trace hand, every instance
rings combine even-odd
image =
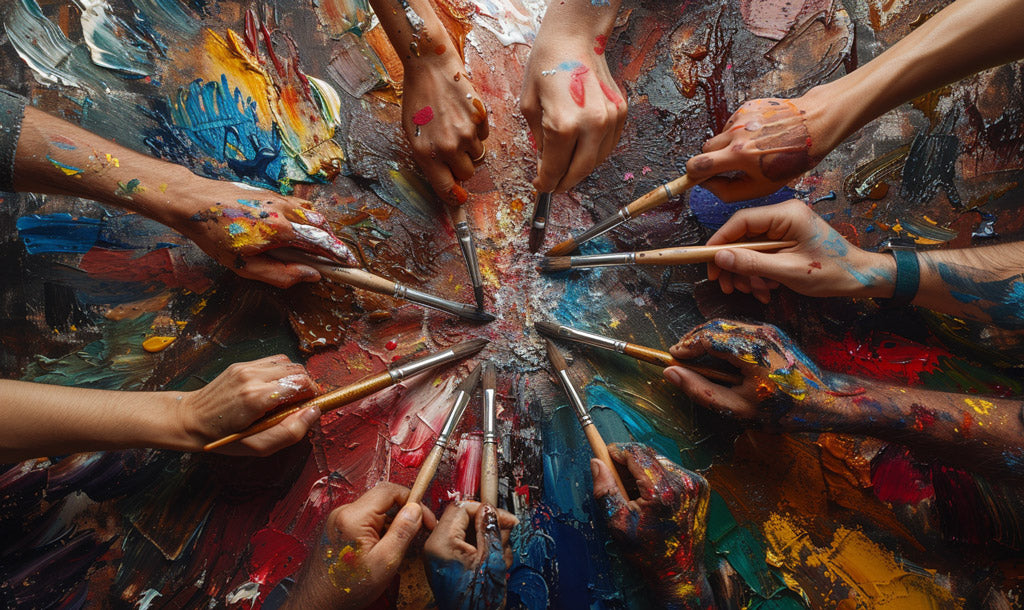
[[[270,250],[283,247],[296,248],[326,257],[349,266],[358,266],[358,262],[349,248],[334,235],[325,217],[314,210],[309,202],[241,184],[198,179],[191,198],[175,203],[175,218],[168,224],[190,239],[213,258],[243,277],[262,281],[280,288],[287,288],[299,282],[317,282],[321,276],[314,268],[301,264],[278,261],[267,254]]]
[[[612,78],[601,48],[601,54],[596,53],[593,39],[578,35],[568,35],[542,25],[529,59],[520,105],[539,152],[538,173],[533,185],[540,192],[564,192],[579,183],[607,158],[618,142],[627,117],[627,103],[624,95]]]
[[[831,413],[836,397],[858,395],[864,390],[850,387],[837,376],[824,373],[776,326],[748,324],[718,319],[707,322],[694,329],[669,350],[678,360],[688,360],[708,355],[725,360],[739,369],[744,378],[742,384],[729,388],[713,383],[697,373],[680,367],[668,367],[664,372],[666,379],[681,389],[700,405],[743,421],[779,430],[841,429],[842,423],[835,418],[843,413]]]
[[[506,571],[511,565],[511,551],[508,546],[509,530],[519,522],[511,513],[475,502],[450,504],[424,546],[427,576],[440,610],[483,610],[503,607],[506,593]],[[475,531],[470,531],[477,545],[467,542],[467,529],[475,523]]]
[[[410,544],[422,525],[433,527],[436,523],[433,514],[418,504],[404,505],[409,493],[409,488],[386,482],[379,484],[354,502],[334,509],[328,517],[321,542],[308,558],[293,590],[283,608],[301,610],[312,608],[339,608],[354,609],[366,607],[380,597],[393,579]],[[402,507],[382,535],[391,511],[398,507]]]
[[[708,245],[758,240],[775,240],[798,241],[797,245],[770,253],[739,249],[719,252],[708,266],[708,279],[719,282],[722,291],[729,295],[734,290],[751,294],[764,303],[769,302],[771,290],[782,284],[805,296],[890,297],[894,289],[895,263],[890,255],[866,252],[852,245],[800,200],[791,200],[775,205],[745,209],[737,212],[707,241]]]
[[[603,505],[609,530],[621,549],[623,557],[637,568],[657,593],[660,601],[674,608],[711,608],[713,603],[703,564],[709,489],[707,481],[700,475],[682,468],[644,445],[636,443],[610,444],[608,448],[613,460],[627,467],[642,495],[634,501],[623,498],[608,466],[599,459],[591,459],[595,498]]]
[[[302,365],[291,362],[285,355],[277,355],[254,361],[232,364],[205,387],[186,394],[178,401],[178,418],[191,446],[198,450],[205,444],[245,429],[270,410],[285,404],[308,398],[316,393],[317,387]],[[225,446],[217,451],[230,454],[266,456],[302,439],[311,425],[320,418],[320,410],[314,407],[292,415],[274,427]]]
[[[449,50],[442,55],[407,66],[403,87],[403,126],[412,148],[414,159],[423,171],[438,196],[450,204],[460,205],[466,202],[468,194],[456,181],[468,180],[475,173],[474,162],[479,162],[485,153],[483,141],[488,137],[489,130],[486,110],[465,71],[465,67],[455,50]]]
[[[828,137],[830,130],[823,115],[826,111],[828,101],[812,90],[805,96],[791,100],[770,98],[753,100],[745,103],[730,117],[722,131],[704,144],[702,154],[691,157],[686,166],[688,175],[724,201],[746,200],[770,194],[815,166],[838,142]],[[734,176],[721,175],[731,172],[738,174]]]

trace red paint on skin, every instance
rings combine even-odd
[[[812,267],[807,270],[807,274],[811,274],[814,268],[815,269],[821,269],[822,267],[821,263],[816,261],[809,264],[809,267]]]
[[[971,428],[973,427],[974,421],[973,417],[971,413],[965,410],[963,417],[960,428],[960,434],[965,438],[970,436]]]
[[[433,120],[434,116],[433,110],[431,106],[425,106],[415,113],[412,118],[414,124],[418,126],[422,126],[427,124]]]
[[[450,189],[449,193],[455,201],[461,205],[465,203],[468,199],[468,193],[460,184],[456,184]]]
[[[595,43],[594,50],[596,54],[600,55],[604,53],[608,40],[607,35],[599,35],[595,37]]]
[[[573,69],[570,75],[569,91],[572,98],[579,107],[585,106],[585,91],[583,78],[589,71],[588,67],[580,65]]]
[[[397,341],[391,340],[386,343],[385,347],[388,351],[396,349],[398,345]]]
[[[920,431],[922,431],[934,425],[936,417],[933,411],[916,404],[911,406],[911,411],[914,417],[914,428]]]
[[[273,529],[263,529],[254,534],[250,541],[252,552],[248,564],[249,578],[254,582],[261,584],[271,584],[279,582],[296,571],[307,555],[307,549],[299,540],[292,536]]]
[[[609,86],[602,81],[599,81],[600,86],[606,98],[618,107],[622,102],[623,100],[617,88]]]
[[[435,48],[435,54],[440,55],[444,54],[446,50],[445,46],[442,44],[438,44]]]
[[[879,457],[872,473],[872,484],[875,495],[882,501],[906,504],[915,504],[923,500],[934,497],[934,488],[931,480],[930,471],[918,468],[911,460],[909,451],[905,449],[896,449],[892,447]],[[896,454],[892,455],[895,450]]]

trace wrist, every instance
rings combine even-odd
[[[155,418],[158,422],[156,428],[160,430],[160,435],[157,447],[181,451],[199,451],[209,439],[205,438],[193,416],[193,409],[189,401],[194,392],[165,391],[154,393],[157,398],[155,402],[161,410],[161,417]]]
[[[886,252],[870,252],[859,250],[859,254],[853,261],[853,267],[858,270],[850,273],[854,278],[852,289],[846,294],[838,296],[844,296],[864,298],[892,298],[895,289],[897,277],[897,268],[896,263],[892,255]]]
[[[211,193],[210,183],[218,182],[194,174],[188,168],[172,163],[165,163],[158,178],[147,182],[145,191],[133,197],[132,210],[175,230],[181,232],[185,222],[198,210],[188,204],[200,193]]]
[[[451,70],[454,66],[457,72],[465,70],[465,64],[462,53],[438,18],[432,13],[424,16],[424,24],[417,36],[410,40],[408,49],[402,49],[398,54],[405,69],[410,70],[433,68]]]
[[[851,134],[856,128],[851,110],[856,104],[856,97],[849,97],[849,87],[844,78],[814,87],[797,100],[797,104],[805,113],[805,122],[812,141],[809,155],[819,161]]]

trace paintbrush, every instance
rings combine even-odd
[[[365,290],[409,301],[430,308],[452,314],[464,319],[479,322],[490,322],[496,318],[493,314],[482,311],[471,305],[450,300],[415,289],[363,270],[341,266],[326,259],[308,253],[281,247],[267,253],[282,261],[301,263],[312,267],[331,280]]]
[[[260,419],[242,432],[229,435],[204,446],[206,452],[271,428],[293,414],[312,407],[318,407],[322,414],[358,400],[419,373],[435,368],[444,364],[462,359],[477,353],[488,343],[488,339],[472,339],[435,353],[403,363],[392,364],[386,371],[360,379],[352,384],[331,391],[297,405],[290,406],[282,410]]]
[[[453,406],[437,438],[433,447],[421,465],[420,470],[411,489],[406,504],[420,503],[434,476],[452,434],[455,430],[478,383],[481,375],[481,365],[478,364],[466,379],[458,386]]]
[[[710,246],[688,246],[641,251],[586,255],[545,257],[537,268],[543,272],[556,272],[576,268],[599,267],[625,265],[674,265],[712,262],[715,254],[720,251],[740,248],[758,251],[773,250],[797,245],[797,241],[765,241],[761,242],[741,242]]]
[[[530,227],[529,244],[529,250],[532,252],[537,252],[542,244],[544,239],[547,223],[547,219],[549,212],[552,193],[537,193],[535,205]]]
[[[497,507],[498,498],[498,473],[497,450],[496,421],[496,377],[494,365],[488,361],[483,364],[482,380],[483,398],[483,437],[481,471],[480,496],[481,502]]]
[[[463,255],[466,262],[470,280],[473,288],[478,310],[482,310],[485,304],[484,299],[483,284],[474,239],[469,224],[465,206],[449,207],[450,214]]]
[[[712,368],[676,360],[669,352],[643,346],[558,324],[544,321],[537,321],[534,325],[538,332],[546,337],[559,338],[594,346],[624,354],[639,360],[664,367],[677,366],[692,370],[708,378],[734,385],[740,384],[743,380],[739,376]]]
[[[547,355],[565,392],[566,393],[595,456],[609,467],[618,488],[623,498],[628,500],[629,497],[617,472],[616,466],[610,456],[606,445],[594,423],[585,404],[576,389],[568,373],[568,367],[564,358],[557,348],[550,340],[546,340]]]
[[[550,256],[563,256],[573,251],[582,244],[599,236],[630,219],[666,202],[672,197],[687,190],[696,184],[686,174],[649,192],[618,210],[618,212],[598,222],[578,236],[564,241],[551,248],[545,255]]]

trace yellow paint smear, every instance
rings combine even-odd
[[[153,353],[159,352],[163,350],[175,341],[176,337],[158,336],[154,336],[143,341],[142,345],[144,350]]]
[[[793,590],[806,596],[815,608],[836,607],[881,610],[922,610],[956,608],[960,605],[939,581],[939,577],[931,571],[909,570],[895,559],[891,552],[872,541],[861,531],[838,527],[829,546],[817,547],[806,531],[783,515],[773,514],[764,525],[768,562],[784,571],[787,584]]]
[[[964,398],[965,403],[973,409],[977,413],[981,415],[988,415],[991,409],[995,405],[992,402],[978,398],[973,399],[971,398]]]

